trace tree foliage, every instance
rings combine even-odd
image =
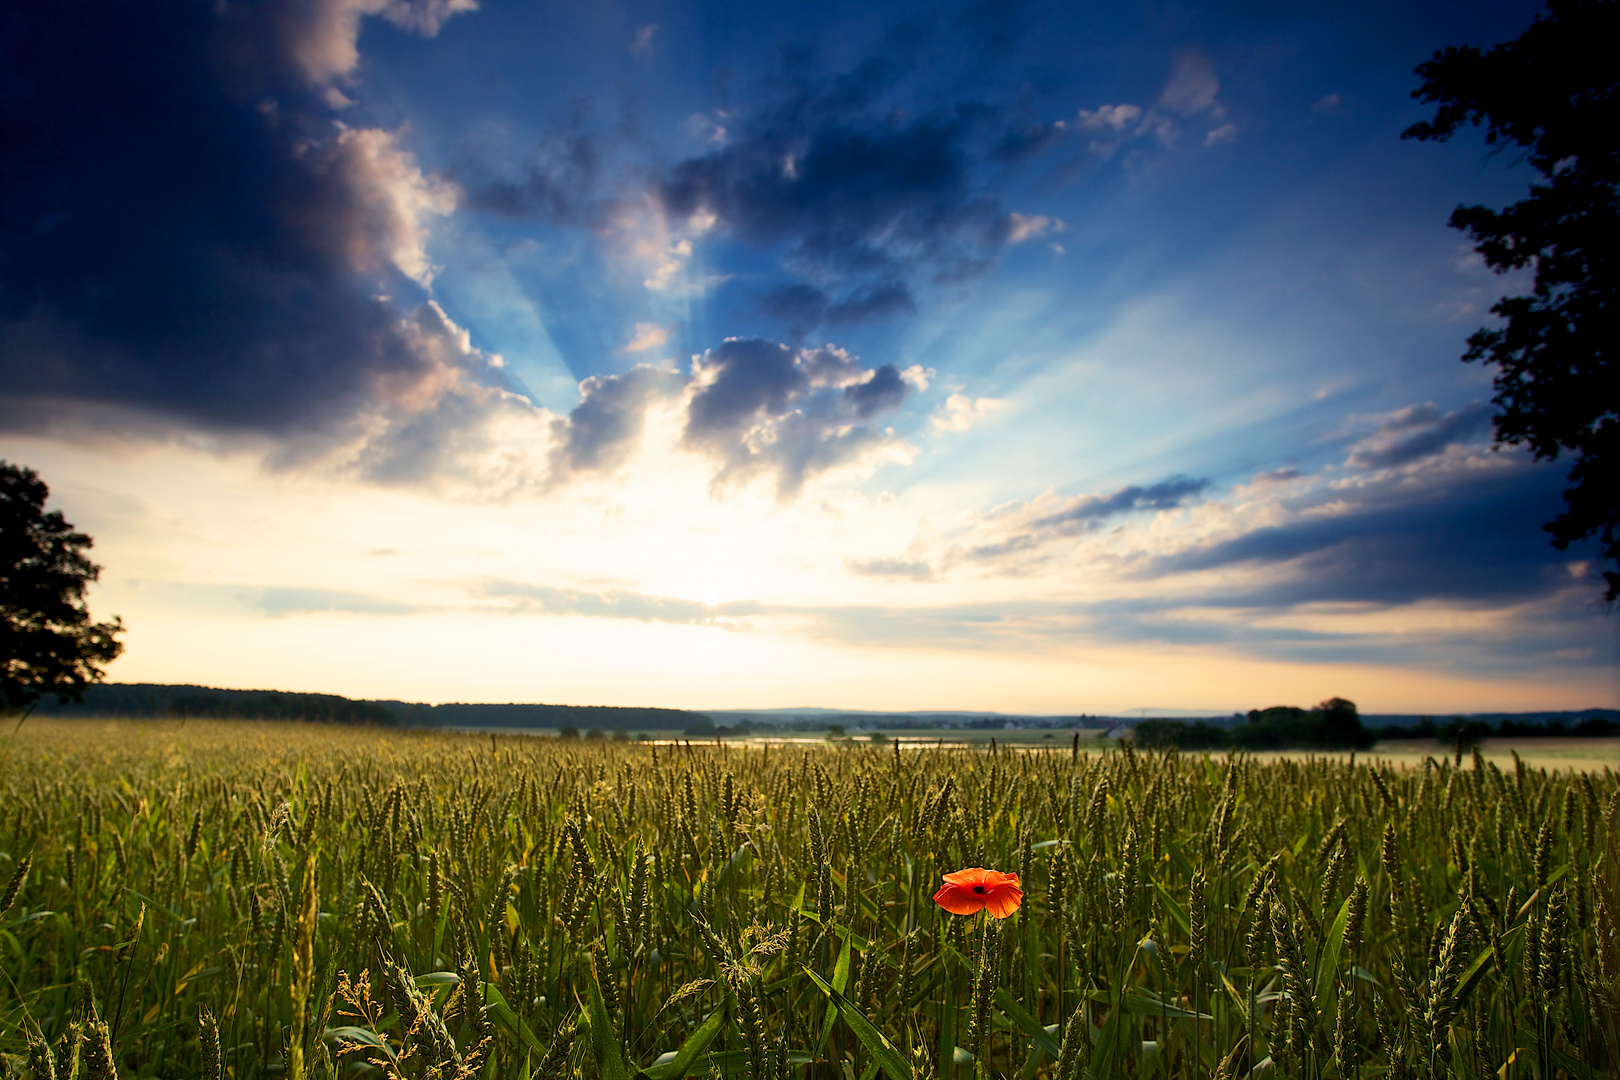
[[[1620,116],[1616,92],[1620,79],[1615,43],[1620,40],[1620,5],[1611,0],[1551,0],[1548,11],[1518,38],[1483,52],[1471,46],[1449,47],[1416,69],[1424,81],[1412,96],[1438,106],[1434,119],[1408,127],[1403,137],[1444,142],[1463,126],[1485,126],[1485,143],[1501,150],[1517,147],[1540,176],[1525,199],[1499,211],[1482,206],[1458,206],[1449,224],[1469,234],[1487,264],[1498,273],[1533,268],[1531,295],[1506,297],[1490,309],[1506,321],[1500,327],[1480,329],[1469,338],[1464,360],[1495,364],[1496,442],[1528,445],[1538,459],[1554,459],[1567,450],[1573,457],[1565,511],[1545,526],[1559,549],[1598,533],[1604,558],[1620,569],[1620,414],[1613,351],[1618,338],[1615,250],[1620,227]],[[1606,600],[1620,598],[1620,571],[1605,570]]]
[[[1251,750],[1297,749],[1364,749],[1376,742],[1377,734],[1363,727],[1355,703],[1340,697],[1333,697],[1308,710],[1295,706],[1279,706],[1250,710],[1244,722],[1229,728],[1222,728],[1202,722],[1192,723],[1176,720],[1145,720],[1135,726],[1132,737],[1136,745],[1146,747],[1176,746],[1181,749],[1212,749],[1230,747]]]
[[[49,490],[33,470],[0,461],[0,659],[0,710],[25,710],[45,694],[55,694],[60,701],[80,700],[85,685],[103,677],[102,666],[118,656],[124,647],[115,637],[124,629],[120,620],[92,623],[85,597],[86,586],[97,578],[100,570],[85,554],[93,540],[65,521],[60,511],[44,512]]]

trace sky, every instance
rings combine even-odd
[[[1491,369],[1459,362],[1467,338],[1524,279],[1494,276],[1446,219],[1457,204],[1504,205],[1525,195],[1533,170],[1469,132],[1441,145],[1399,138],[1425,112],[1412,69],[1441,47],[1513,39],[1538,13],[1536,3],[739,3],[474,0],[64,0],[0,16],[0,458],[37,469],[103,568],[90,608],[129,627],[109,679],[328,692],[370,698],[732,708],[804,706],[1097,714],[1144,708],[1238,710],[1346,696],[1371,713],[1620,707],[1620,623],[1601,608],[1594,548],[1553,549],[1540,526],[1560,512],[1567,464],[1492,445]]]

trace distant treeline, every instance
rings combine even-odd
[[[411,726],[510,728],[575,728],[584,730],[625,731],[684,731],[693,723],[709,723],[709,718],[703,714],[682,710],[658,708],[521,704],[482,704],[452,703],[433,706],[386,702],[397,708],[402,722]]]
[[[1250,710],[1244,722],[1230,727],[1220,727],[1202,721],[1144,720],[1134,726],[1132,738],[1136,746],[1146,748],[1215,749],[1234,748],[1253,750],[1318,748],[1325,749],[1364,749],[1374,744],[1378,735],[1361,724],[1354,702],[1334,697],[1309,710],[1292,705]]]
[[[52,698],[40,702],[36,716],[190,719],[278,720],[402,727],[561,728],[684,731],[689,725],[709,718],[694,712],[670,709],[532,704],[431,704],[350,699],[336,695],[254,690],[231,690],[189,685],[146,684],[97,684],[86,687],[84,703],[57,704]]]
[[[295,720],[310,722],[395,726],[398,722],[395,712],[379,702],[353,700],[336,695],[253,690],[226,690],[200,686],[156,684],[94,684],[85,688],[83,703],[58,704],[52,699],[42,699],[35,712],[41,716],[181,719]]]
[[[1335,697],[1310,710],[1287,706],[1250,711],[1242,721],[1230,725],[1163,719],[1144,720],[1135,725],[1132,738],[1137,747],[1195,749],[1365,749],[1384,739],[1431,739],[1447,745],[1475,743],[1487,738],[1566,737],[1610,737],[1620,735],[1620,714],[1610,710],[1592,710],[1571,714],[1538,714],[1437,718],[1420,715],[1408,724],[1393,724],[1372,728],[1364,726],[1353,702]]]
[[[1507,738],[1567,737],[1587,738],[1620,736],[1620,721],[1605,715],[1586,715],[1573,718],[1570,722],[1554,717],[1531,720],[1502,717],[1493,721],[1488,717],[1469,717],[1457,716],[1447,719],[1420,717],[1411,725],[1393,725],[1380,728],[1377,733],[1380,739],[1433,739],[1444,744],[1473,743],[1492,737]]]

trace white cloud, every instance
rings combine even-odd
[[[1109,158],[1123,145],[1138,138],[1151,137],[1167,150],[1175,146],[1185,124],[1202,119],[1209,127],[1201,141],[1205,148],[1235,140],[1237,126],[1227,120],[1227,109],[1218,99],[1220,84],[1212,62],[1200,52],[1192,49],[1179,55],[1155,106],[1148,108],[1133,104],[1105,104],[1094,110],[1080,109],[1076,126],[1093,136],[1088,149],[1099,157]]]
[[[1181,115],[1190,116],[1217,109],[1217,97],[1220,85],[1212,62],[1199,51],[1187,51],[1180,56],[1159,98],[1159,105]]]
[[[643,352],[664,344],[670,337],[672,332],[671,328],[652,323],[638,322],[635,326],[634,334],[630,342],[623,347],[621,351],[627,353]]]
[[[337,138],[327,145],[311,152],[321,154],[333,175],[340,175],[353,191],[356,201],[367,208],[363,229],[359,233],[370,249],[349,252],[356,268],[372,274],[380,270],[379,261],[385,257],[403,273],[425,286],[431,284],[433,273],[425,251],[428,217],[447,215],[455,209],[460,191],[453,183],[423,175],[412,154],[400,147],[398,134],[376,129],[351,129],[340,126]]]
[[[995,411],[1004,407],[1006,402],[992,398],[971,398],[959,393],[952,393],[941,408],[930,419],[932,426],[939,431],[959,432],[968,430],[976,423]]]
[[[1044,236],[1050,230],[1062,231],[1063,223],[1045,215],[1026,215],[1014,212],[1009,215],[1009,226],[1008,242],[1014,244]]]
[[[636,32],[629,47],[632,55],[645,58],[653,53],[655,46],[655,38],[660,26],[656,23],[649,23],[639,28]]]
[[[1078,123],[1082,129],[1091,132],[1111,132],[1117,134],[1123,134],[1135,127],[1144,115],[1141,107],[1133,104],[1123,104],[1119,105],[1105,104],[1094,110],[1080,110]]]
[[[304,19],[287,19],[280,28],[292,57],[310,82],[318,85],[350,75],[358,63],[357,41],[361,18],[368,16],[377,16],[400,28],[428,37],[435,36],[446,21],[458,14],[478,10],[478,0],[317,0],[304,6]]]

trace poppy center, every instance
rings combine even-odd
[[[977,894],[984,894],[986,890],[985,886],[981,885],[977,885],[973,887],[973,892]]]

